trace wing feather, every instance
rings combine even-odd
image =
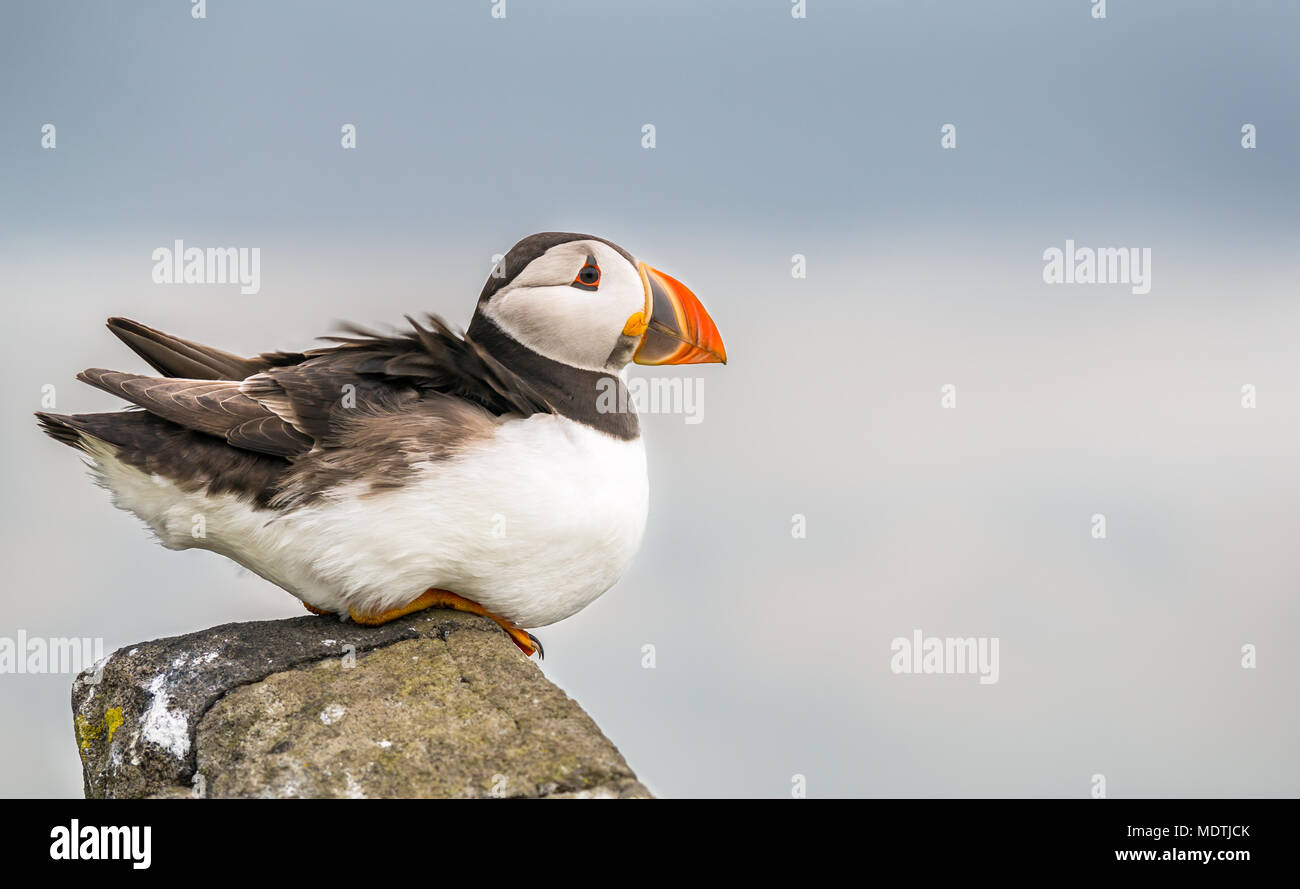
[[[430,314],[424,324],[409,317],[410,331],[389,336],[349,325],[346,336],[326,337],[333,345],[300,353],[276,352],[248,359],[165,334],[127,319],[110,319],[109,328],[165,377],[157,377],[96,368],[85,370],[77,378],[122,398],[160,418],[187,429],[219,437],[235,448],[293,460],[319,447],[345,446],[359,416],[405,418],[418,422],[421,416],[469,418],[484,410],[487,416],[525,416],[554,409],[535,387],[496,360],[476,342],[452,331],[441,319]],[[462,435],[442,421],[434,424],[451,441]],[[467,402],[470,412],[451,410],[446,398]],[[437,441],[424,444],[437,451]]]
[[[238,438],[240,447],[278,456],[289,456],[310,450],[314,439],[295,428],[292,424],[240,390],[241,382],[159,378],[102,369],[91,368],[78,375],[78,379],[123,398],[159,417],[189,429],[228,439]]]

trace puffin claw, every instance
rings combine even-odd
[[[540,640],[534,635],[534,634],[525,632],[527,636],[535,647],[536,648],[539,660],[544,660],[544,649]]]

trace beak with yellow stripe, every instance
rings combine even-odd
[[[629,318],[622,333],[627,336],[640,336],[641,340],[633,354],[633,362],[643,365],[726,363],[726,352],[720,335],[715,324],[696,296],[678,280],[642,262],[637,265],[645,291],[645,311],[636,313]]]

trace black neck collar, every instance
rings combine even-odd
[[[560,415],[623,440],[632,440],[640,437],[639,424],[628,391],[618,375],[607,372],[582,369],[548,358],[524,346],[508,335],[493,321],[476,312],[465,336],[487,351],[491,356],[537,389]]]

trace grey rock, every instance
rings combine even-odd
[[[650,794],[586,713],[540,672],[490,620],[456,612],[427,611],[378,627],[363,627],[326,617],[229,624],[192,634],[128,646],[77,678],[73,688],[74,725],[87,797],[523,797],[648,798]]]

